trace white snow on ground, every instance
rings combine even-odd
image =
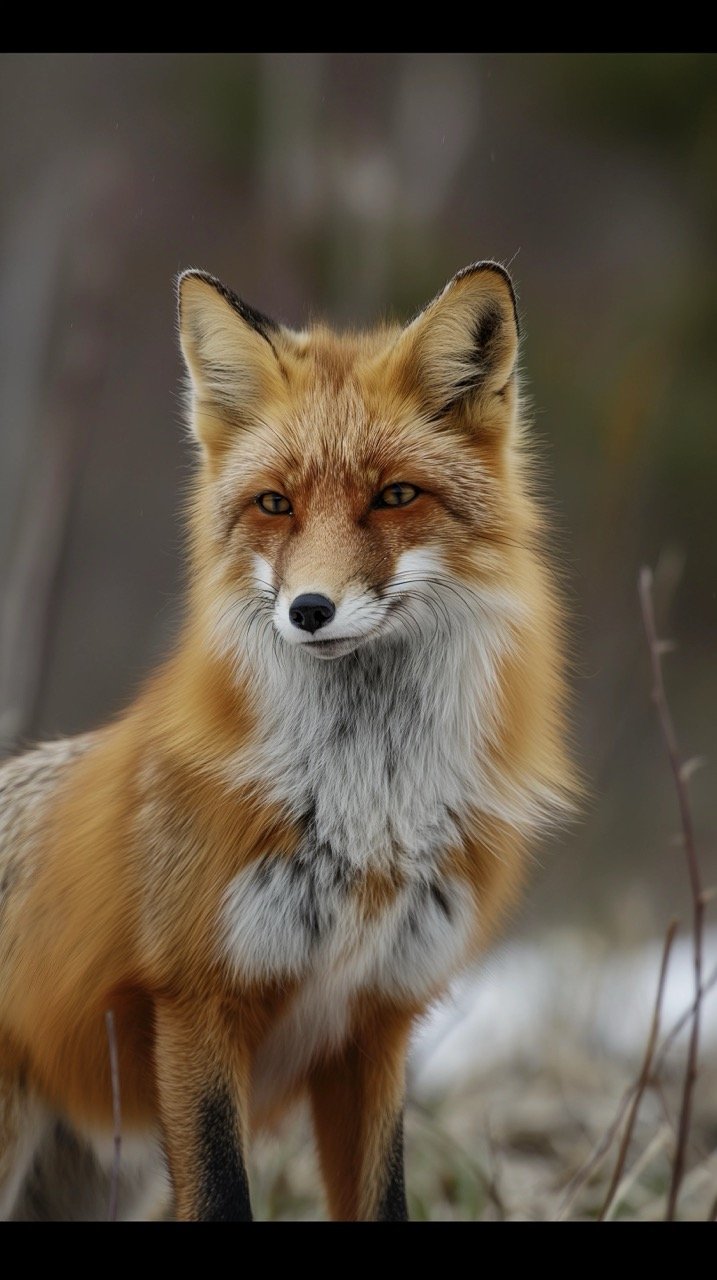
[[[411,1062],[411,1091],[419,1098],[460,1086],[507,1063],[539,1067],[545,1056],[546,1039],[551,1038],[557,1051],[561,1041],[578,1038],[600,1052],[637,1062],[643,1052],[654,1006],[663,942],[658,938],[636,950],[609,953],[576,934],[550,933],[537,940],[513,943],[488,957],[479,973],[458,983],[450,999],[432,1013],[416,1037]],[[682,935],[674,942],[663,1003],[662,1030],[665,1034],[690,1007],[694,996],[692,939]],[[713,1051],[717,1043],[717,984],[703,997],[702,1052]],[[707,981],[717,966],[717,927],[705,934],[703,978]]]

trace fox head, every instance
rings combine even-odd
[[[320,325],[296,333],[256,312],[215,278],[191,269],[179,281],[180,339],[190,378],[191,426],[203,452],[193,537],[205,593],[201,606],[211,618],[215,639],[225,653],[243,648],[250,630],[313,660],[339,660],[356,649],[393,636],[424,644],[511,593],[511,556],[527,535],[532,511],[520,481],[519,404],[516,382],[518,327],[515,295],[507,271],[494,262],[481,262],[461,270],[409,324],[339,335]]]

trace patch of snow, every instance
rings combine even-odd
[[[482,971],[456,983],[449,999],[432,1012],[416,1036],[411,1059],[410,1086],[415,1096],[424,1097],[460,1086],[505,1064],[520,1062],[537,1069],[548,1051],[559,1051],[561,1045],[578,1040],[600,1052],[636,1062],[642,1055],[654,1007],[663,942],[657,938],[637,949],[610,953],[593,948],[583,935],[549,933],[536,941],[511,943],[485,960]],[[682,935],[673,945],[662,1007],[661,1039],[691,1006],[694,988],[692,940]],[[704,1053],[717,1047],[717,984],[704,996],[701,1042]],[[703,979],[707,981],[717,965],[717,927],[705,932]],[[687,1026],[675,1044],[685,1042]]]

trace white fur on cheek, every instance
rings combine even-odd
[[[436,549],[427,546],[414,548],[404,552],[398,557],[392,583],[400,579],[427,579],[436,575],[445,575],[446,571],[445,562],[440,552]]]
[[[253,569],[255,582],[261,589],[274,590],[274,576],[272,567],[268,561],[256,552],[253,557]]]
[[[267,560],[257,553],[252,558],[252,574],[255,590],[236,582],[228,586],[221,574],[217,574],[216,589],[213,595],[209,624],[209,640],[212,651],[220,657],[229,659],[238,670],[244,652],[247,621],[251,616],[252,596],[256,606],[265,617],[270,614],[272,606],[270,602],[274,595],[273,568]]]
[[[213,599],[209,634],[212,651],[221,657],[229,659],[232,663],[237,664],[243,648],[245,629],[243,624],[247,605],[246,597],[238,591],[226,588]]]

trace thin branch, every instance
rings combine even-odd
[[[502,1189],[503,1180],[501,1172],[498,1148],[491,1129],[487,1115],[484,1124],[486,1140],[490,1162],[490,1177],[487,1183],[487,1192],[496,1209],[500,1221],[506,1221],[508,1217],[508,1212]]]
[[[634,1164],[617,1188],[614,1196],[605,1216],[601,1215],[600,1221],[609,1220],[625,1198],[626,1194],[637,1181],[640,1176],[650,1165],[654,1159],[667,1144],[672,1136],[670,1125],[663,1125]]]
[[[659,1075],[668,1052],[677,1037],[694,1015],[696,1004],[696,997],[675,1023],[665,1037],[655,1060],[654,1075]],[[717,984],[717,965],[701,986],[699,997],[700,1002],[704,1002],[704,998]]]
[[[693,931],[693,958],[695,997],[683,1087],[676,1148],[666,1210],[666,1221],[675,1220],[680,1187],[684,1174],[687,1145],[690,1131],[695,1083],[697,1079],[702,988],[703,941],[705,907],[686,773],[680,754],[665,689],[662,671],[662,656],[666,649],[657,636],[652,597],[652,572],[644,566],[639,576],[639,594],[645,631],[650,654],[653,680],[652,696],[657,711],[677,794],[692,901]]]
[[[598,1169],[607,1155],[620,1129],[621,1124],[636,1088],[634,1082],[622,1095],[614,1118],[583,1165],[577,1170],[566,1187],[562,1205],[557,1216],[558,1222],[565,1219],[591,1175]]]
[[[615,1117],[585,1162],[576,1172],[570,1180],[565,1190],[562,1206],[558,1215],[558,1220],[562,1220],[567,1216],[592,1173],[598,1169],[607,1155],[620,1130],[623,1119],[637,1089],[637,1083],[633,1082],[624,1092],[618,1105]],[[695,1005],[694,1000],[679,1017],[665,1036],[653,1060],[652,1079],[649,1083],[654,1086],[658,1081],[668,1052],[677,1037],[693,1016]],[[700,996],[701,1001],[717,984],[717,965],[702,985]]]
[[[111,1172],[108,1217],[114,1223],[117,1219],[122,1135],[122,1126],[119,1063],[114,1014],[113,1010],[106,1010],[105,1018],[109,1052],[112,1095],[113,1121],[113,1160]]]
[[[652,1075],[652,1064],[660,1027],[662,1006],[669,960],[678,924],[677,920],[673,919],[669,923],[664,943],[658,983],[651,1025],[640,1072],[633,1091],[633,1096],[613,1172],[598,1221],[606,1220],[623,1177],[623,1173],[641,1102]]]

